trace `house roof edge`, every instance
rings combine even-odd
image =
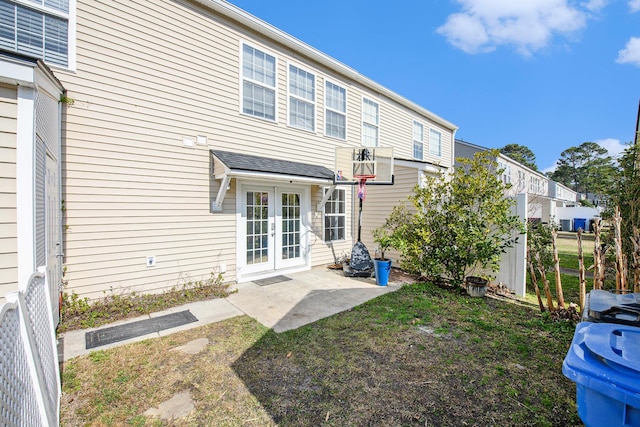
[[[357,71],[304,42],[234,5],[224,0],[191,0],[217,12],[230,19],[235,21],[308,57],[327,67],[336,71],[409,108],[416,111],[448,129],[454,131],[459,128],[454,124],[425,108],[370,79]]]

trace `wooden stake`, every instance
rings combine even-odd
[[[600,276],[600,220],[596,219],[593,223],[593,289],[603,289],[599,286]]]
[[[538,301],[541,312],[545,311],[544,305],[542,300],[540,290],[538,285],[534,266],[531,257],[530,250],[531,249],[527,248],[527,263],[530,271],[530,275],[531,279]]]
[[[634,293],[640,292],[640,230],[635,226],[633,232],[634,236],[630,239],[632,240],[633,248],[632,257],[633,255],[633,281],[634,281],[633,285]]]
[[[582,239],[582,229],[579,229],[577,233],[578,247],[579,276],[580,288],[580,313],[582,313],[584,309],[586,300],[586,280],[584,260],[583,252]]]
[[[594,249],[593,256],[594,262],[593,285],[593,289],[602,289],[604,282],[604,268],[603,257],[601,253],[603,249],[601,245],[600,235],[601,235],[600,219],[595,219],[594,224]]]
[[[564,309],[564,300],[561,280],[559,260],[557,248],[557,232],[554,228],[552,231],[553,259],[554,259],[554,265],[556,284],[556,290],[558,306]]]
[[[615,235],[615,243],[616,265],[616,289],[619,293],[627,289],[626,284],[624,272],[624,259],[622,250],[621,227],[621,222],[620,209],[616,206],[614,215],[613,219]]]
[[[535,258],[537,262],[538,270],[540,274],[544,284],[544,290],[547,300],[547,305],[550,312],[555,311],[554,305],[549,286],[549,282],[546,276],[542,262],[540,256],[538,252],[535,253]]]

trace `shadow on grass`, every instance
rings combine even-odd
[[[524,425],[580,425],[575,408],[575,385],[561,375],[561,364],[573,333],[572,326],[550,324],[529,308],[490,299],[473,299],[453,294],[428,284],[404,286],[399,292],[384,295],[353,309],[299,328],[282,333],[268,332],[233,363],[232,368],[278,425],[291,426]],[[292,312],[300,312],[328,297],[318,290],[303,300]],[[331,291],[336,301],[350,296],[337,291]]]

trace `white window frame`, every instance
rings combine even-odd
[[[346,189],[337,187],[332,190],[332,195],[328,198],[323,207],[322,226],[322,238],[324,242],[336,242],[345,241],[347,238],[347,209]],[[343,217],[344,228],[344,234],[341,239],[331,240],[326,238],[327,231],[326,224],[326,217]],[[334,195],[337,192],[343,192],[344,213],[327,213],[326,207],[328,203],[334,203]],[[327,195],[325,194],[332,189],[329,187],[323,187],[323,195]],[[339,199],[336,203],[340,203]]]
[[[540,194],[541,182],[540,178],[531,175],[530,180],[530,192],[533,194]]]
[[[499,169],[502,169],[501,179],[504,184],[510,184],[511,182],[511,166],[507,163],[500,161],[498,161],[498,165]]]
[[[37,57],[43,60],[46,64],[52,68],[56,68],[73,71],[77,70],[76,69],[76,0],[68,0],[68,13],[49,7],[43,5],[43,1],[37,0],[5,0],[10,4],[27,8],[40,14],[54,17],[67,22],[67,64],[65,65],[54,63],[45,59],[45,54],[44,47],[45,37],[44,33],[42,34],[43,40],[43,53]],[[26,52],[17,50],[17,37],[16,40],[16,49],[3,48],[13,52],[30,56],[33,56]]]
[[[328,137],[333,138],[340,140],[347,140],[347,132],[348,120],[347,115],[348,93],[347,88],[329,79],[325,79],[325,113],[324,122],[325,120],[324,129],[324,135]],[[330,84],[336,86],[343,90],[345,95],[344,104],[344,111],[340,111],[329,107],[329,103],[327,99],[328,93],[327,86]],[[327,117],[329,116],[328,112],[343,116],[345,124],[344,127],[344,137],[329,134],[327,131]]]
[[[362,101],[362,133],[361,142],[363,146],[377,147],[380,143],[380,104],[372,99],[363,96]],[[376,106],[376,111],[375,122],[368,120],[365,111],[365,103],[369,103]],[[365,130],[366,128],[375,129],[376,135],[375,144],[371,144],[365,143],[365,139],[367,136]]]
[[[239,47],[239,85],[240,89],[239,110],[240,114],[250,117],[270,122],[277,123],[278,119],[278,59],[276,55],[264,48],[245,41],[241,41]],[[244,76],[244,47],[246,46],[271,57],[274,58],[274,82],[273,86],[264,83]],[[245,81],[253,85],[264,88],[268,90],[272,90],[274,94],[274,117],[273,119],[254,114],[244,111],[244,85]]]
[[[430,128],[429,131],[429,151],[430,155],[440,157],[442,156],[442,133],[434,129]],[[434,146],[434,135],[437,135],[437,147]]]
[[[413,159],[424,160],[424,125],[419,122],[414,120],[412,128],[413,148]],[[419,135],[416,135],[416,129],[419,128]],[[416,154],[419,149],[420,155]]]
[[[288,121],[288,125],[294,128],[316,133],[317,119],[317,77],[315,73],[295,63],[290,62],[287,67],[287,71],[288,115],[287,113]],[[312,99],[310,100],[304,97],[291,93],[291,75],[292,67],[294,67],[298,70],[302,71],[312,76],[313,78]],[[292,123],[291,118],[292,107],[291,106],[293,100],[312,105],[313,118],[312,116],[312,126],[310,128]]]
[[[525,189],[526,187],[526,175],[524,171],[520,170],[518,170],[518,191],[521,191]]]

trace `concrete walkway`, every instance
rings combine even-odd
[[[322,266],[310,270],[286,275],[290,280],[263,286],[250,282],[241,283],[232,287],[238,291],[224,299],[216,299],[191,303],[159,312],[106,325],[96,328],[66,332],[60,339],[60,360],[66,360],[94,351],[105,349],[151,338],[163,336],[245,314],[277,332],[290,330],[349,309],[385,293],[398,290],[404,282],[391,282],[385,287],[377,286],[373,278],[350,278],[343,275],[342,271],[330,270]],[[87,351],[85,337],[86,333],[181,311],[189,310],[199,321],[95,348]]]

